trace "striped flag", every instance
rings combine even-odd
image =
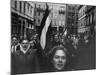
[[[41,22],[40,31],[41,35],[40,33],[40,44],[42,49],[44,50],[46,45],[46,40],[47,38],[46,37],[48,30],[49,27],[51,22],[50,16],[48,8],[48,5],[47,8],[46,8],[44,16]]]

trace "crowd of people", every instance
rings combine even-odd
[[[57,71],[68,70],[63,68],[65,68],[65,66],[66,64],[68,69],[68,64],[67,66],[69,59],[69,55],[68,51],[64,46],[60,44],[56,46],[54,46],[50,49],[48,53],[45,53],[45,51],[42,51],[38,43],[39,42],[35,40],[31,41],[30,41],[26,38],[25,38],[18,40],[19,39],[15,36],[13,36],[11,40],[11,55],[12,61],[11,59],[12,64],[11,62],[12,66],[12,73],[25,73],[42,72],[55,71],[59,70]]]
[[[38,39],[39,37],[37,33],[30,38],[33,40],[28,40],[28,36],[26,37],[20,38],[22,39],[17,38],[17,36],[12,36],[11,41],[11,55],[12,61],[11,59],[12,65],[12,73],[30,73],[45,72],[62,71],[73,70],[73,68],[71,67],[73,63],[74,63],[76,62],[72,60],[75,60],[75,57],[77,57],[77,52],[78,48],[77,50],[79,43],[80,45],[80,40],[82,40],[78,34],[78,36],[76,35],[71,35],[69,36],[56,34],[53,36],[47,39],[51,40],[50,41],[48,45],[49,48],[46,48],[47,50],[48,51],[44,50],[44,51],[42,50],[40,45],[39,42],[40,40]],[[84,42],[87,43],[89,42],[89,35],[83,37]],[[51,39],[52,37],[52,41]]]

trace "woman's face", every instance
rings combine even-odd
[[[62,50],[57,50],[54,55],[53,58],[53,62],[54,68],[58,70],[62,70],[65,66],[66,62],[67,58],[66,60],[66,55],[64,51]]]

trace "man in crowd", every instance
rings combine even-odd
[[[11,42],[11,51],[12,53],[17,51],[16,50],[16,49],[19,43],[18,44],[18,40],[17,37],[13,36],[15,37],[12,37]]]
[[[19,44],[16,49],[16,54],[15,52],[12,60],[14,61],[13,63],[14,65],[13,64],[14,73],[17,74],[28,73],[39,72],[39,67],[37,55],[37,51],[36,53],[37,50],[32,48],[30,45],[28,40],[26,39],[22,39],[21,44],[20,42],[20,46]]]

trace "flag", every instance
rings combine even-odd
[[[45,11],[45,13],[41,22],[40,29],[40,45],[43,50],[45,49],[46,44],[46,40],[47,38],[46,37],[48,30],[49,27],[51,22],[50,16],[49,12],[50,12],[48,9],[48,5]]]

